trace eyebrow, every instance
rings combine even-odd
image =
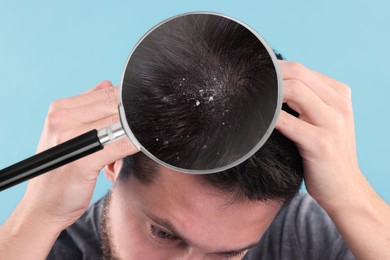
[[[156,223],[164,228],[173,235],[179,238],[185,242],[186,244],[190,244],[188,242],[189,240],[184,237],[180,232],[178,232],[174,225],[168,220],[163,218],[158,217],[153,214],[149,212],[145,212],[145,215]],[[221,252],[216,252],[212,254],[225,255],[231,255],[239,253],[249,249],[253,247],[258,243],[256,242],[255,242],[243,248],[239,249],[229,250]]]

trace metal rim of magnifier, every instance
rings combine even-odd
[[[214,173],[226,170],[235,166],[243,162],[253,155],[257,151],[259,150],[268,139],[275,127],[276,122],[279,116],[282,105],[283,93],[283,83],[276,55],[266,41],[252,28],[241,21],[223,14],[212,12],[187,12],[169,18],[164,20],[146,32],[133,48],[125,64],[121,79],[119,97],[119,111],[121,124],[126,134],[136,148],[153,160],[164,166],[177,171],[194,174],[205,174]],[[181,168],[167,163],[156,157],[145,148],[142,145],[135,136],[128,125],[122,99],[122,92],[123,84],[127,67],[134,52],[146,37],[161,25],[169,21],[180,17],[195,14],[202,14],[218,16],[229,19],[243,26],[255,35],[265,48],[272,59],[276,74],[278,91],[277,96],[277,102],[274,116],[267,130],[255,147],[254,147],[246,154],[239,159],[221,167],[203,170],[197,170]]]

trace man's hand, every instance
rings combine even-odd
[[[59,233],[68,226],[75,222],[85,211],[90,203],[93,192],[99,172],[104,166],[138,152],[128,138],[123,138],[106,146],[103,150],[56,169],[29,181],[26,192],[21,202],[6,223],[0,229],[0,259],[38,259],[46,257]],[[119,121],[118,110],[118,87],[113,87],[109,81],[103,81],[97,86],[81,95],[56,101],[51,105],[38,147],[37,152],[43,151],[93,129],[101,129]]]
[[[314,198],[325,208],[331,203],[346,203],[339,200],[346,198],[340,193],[350,193],[351,189],[359,189],[353,181],[361,176],[357,160],[351,97],[351,89],[346,85],[311,70],[298,63],[288,62],[280,62],[284,83],[284,101],[299,114],[299,119],[283,111],[277,124],[277,128],[297,145],[303,160],[306,186],[309,193]]]
[[[356,257],[367,259],[385,259],[384,256],[390,257],[390,207],[378,197],[364,177],[359,168],[356,151],[351,94],[351,89],[346,85],[319,73],[311,70],[298,63],[281,61],[280,64],[284,82],[284,101],[299,114],[297,118],[283,111],[275,127],[287,137],[296,143],[303,160],[305,184],[310,195],[325,209],[337,226]]]
[[[101,151],[59,168],[49,173],[31,180],[28,185],[24,199],[29,204],[33,206],[32,210],[44,213],[44,217],[63,224],[64,228],[77,220],[84,212],[89,205],[99,172],[104,166],[136,152],[136,149],[127,138],[123,138],[107,146]],[[109,81],[103,81],[94,88],[78,96],[55,101],[50,107],[41,138],[38,146],[37,153],[45,150],[90,130],[102,128],[119,121],[118,110],[118,87],[113,87]]]

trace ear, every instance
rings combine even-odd
[[[111,183],[114,183],[118,177],[121,169],[122,167],[122,160],[120,160],[105,166],[103,170],[106,177]]]

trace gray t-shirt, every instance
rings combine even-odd
[[[269,259],[298,259],[302,260],[307,259],[313,260],[330,259],[355,259],[350,251],[347,247],[338,231],[324,210],[307,194],[299,194],[286,206],[280,211],[257,245],[248,252],[244,259],[248,260]],[[62,232],[53,247],[47,259],[70,259],[101,259],[100,238],[99,239],[100,216],[103,204],[102,199],[90,206],[86,213],[74,224]]]

